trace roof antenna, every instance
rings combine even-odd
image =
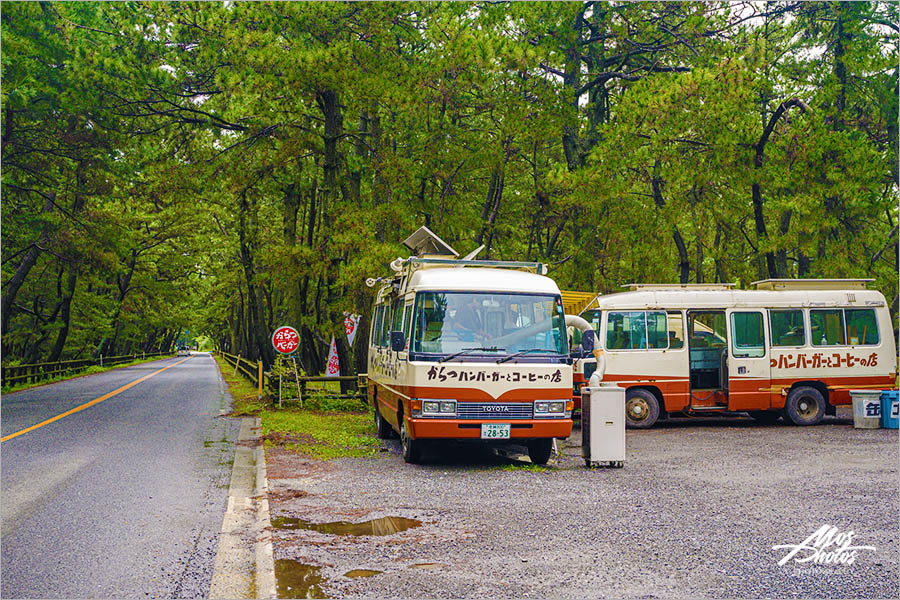
[[[464,261],[468,261],[474,259],[485,247],[484,243],[477,248],[459,260]]]

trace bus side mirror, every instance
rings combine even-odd
[[[592,352],[595,347],[595,334],[594,330],[588,330],[583,332],[582,337],[581,344],[583,352]]]
[[[402,331],[391,331],[391,350],[396,352],[400,352],[405,350],[406,342],[405,337]]]

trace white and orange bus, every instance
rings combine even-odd
[[[626,388],[626,423],[631,428],[646,428],[671,414],[684,413],[695,415],[745,411],[760,421],[773,422],[781,417],[796,425],[816,425],[838,405],[850,404],[850,389],[889,389],[895,387],[897,356],[890,313],[882,293],[866,289],[867,280],[766,280],[753,283],[755,290],[737,290],[728,285],[633,284],[630,291],[597,297],[595,305],[580,315],[597,330],[598,344],[604,351],[606,366],[604,379]],[[597,361],[587,358],[576,361],[575,385],[590,376]]]
[[[393,276],[382,280],[375,299],[368,357],[368,396],[374,412],[379,437],[400,436],[406,462],[420,462],[425,445],[441,440],[465,440],[494,445],[517,443],[527,447],[531,462],[544,465],[551,456],[553,439],[569,437],[572,429],[572,369],[567,345],[564,314],[559,288],[544,273],[547,266],[539,263],[457,260],[455,252],[424,227],[404,243],[420,255],[392,262]]]

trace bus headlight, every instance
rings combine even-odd
[[[547,417],[551,417],[555,418],[560,417],[566,417],[567,400],[551,400],[549,401],[536,401],[534,404],[534,418]]]
[[[422,399],[422,416],[433,417],[452,417],[456,416],[457,410],[457,402],[454,400],[430,399]]]

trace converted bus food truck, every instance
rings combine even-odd
[[[851,403],[850,389],[890,389],[896,385],[896,348],[889,310],[881,292],[866,289],[867,280],[766,280],[753,283],[755,290],[733,290],[729,284],[632,284],[629,292],[600,296],[580,315],[597,330],[598,344],[604,351],[606,368],[604,379],[626,388],[626,424],[633,428],[646,428],[673,412],[699,415],[746,410],[755,419],[770,423],[781,417],[796,425],[816,425],[838,405]],[[575,363],[575,387],[591,376],[597,361],[581,357]]]
[[[373,407],[379,437],[400,436],[405,460],[412,463],[421,461],[424,445],[438,440],[471,440],[494,445],[517,443],[526,446],[532,462],[545,465],[551,455],[553,439],[569,437],[572,429],[572,376],[559,289],[552,280],[542,275],[546,268],[544,264],[456,259],[457,253],[424,227],[403,243],[419,256],[394,260],[391,277],[367,281],[371,286],[380,283],[373,313],[368,356],[368,398]]]

